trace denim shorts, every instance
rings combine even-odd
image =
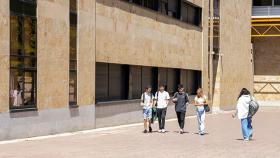
[[[152,117],[152,108],[147,108],[149,109],[143,109],[143,115],[144,119],[151,119]]]

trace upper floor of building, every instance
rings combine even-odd
[[[253,0],[252,18],[276,18],[280,17],[280,0]]]

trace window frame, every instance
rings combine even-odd
[[[78,53],[77,46],[78,40],[77,42],[78,25],[77,21],[78,15],[78,1],[76,0],[70,0],[69,3],[69,25],[70,23],[69,29],[69,106],[72,107],[77,107],[78,98],[77,94],[78,94],[77,90],[78,86],[78,75],[77,71],[78,63],[77,58],[78,60]],[[72,29],[75,29],[75,58],[71,58],[72,53],[71,50],[72,46],[71,45]],[[73,73],[75,77],[73,78],[74,82],[74,92],[71,92],[70,86],[71,84],[71,75],[73,75]],[[75,7],[73,11],[71,8],[72,4],[71,2],[77,3],[75,5]],[[70,99],[71,97],[72,96],[73,96],[73,100]],[[74,69],[73,67],[74,64]]]
[[[13,11],[11,5],[12,1],[10,0],[10,13],[10,29],[13,27],[11,23],[13,17],[17,17],[21,22],[20,26],[21,30],[20,35],[21,39],[20,50],[20,54],[16,54],[15,52],[12,52],[12,39],[11,37],[10,40],[10,55],[9,53],[10,61],[10,65],[9,69],[10,73],[9,87],[10,96],[12,92],[11,82],[11,75],[12,71],[18,71],[23,73],[23,77],[21,82],[23,82],[23,88],[22,86],[23,91],[21,96],[23,104],[18,106],[16,106],[12,105],[12,98],[11,96],[9,98],[9,108],[10,112],[26,111],[33,110],[37,110],[37,52],[37,19],[37,2],[36,0],[30,1],[32,0],[18,0],[18,2],[25,3],[33,4],[35,7],[35,16],[29,15],[28,15],[23,12],[22,13]],[[26,51],[25,50],[25,21],[27,18],[31,18],[30,19],[35,21],[34,31],[35,39],[34,38],[35,44],[34,48],[35,50],[34,55],[27,55]],[[26,81],[25,76],[26,73],[33,73],[33,76],[31,84],[31,91],[25,91],[25,86]],[[33,104],[26,104],[25,106],[25,94],[28,94],[29,92],[31,96],[34,100],[33,99]],[[20,67],[16,67],[12,65],[13,59],[13,58],[17,58],[23,63]],[[26,60],[32,60],[32,58],[35,62],[35,66],[29,67],[26,66],[25,63]],[[12,32],[10,30],[10,38],[11,36],[12,38]]]

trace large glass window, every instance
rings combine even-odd
[[[167,15],[193,25],[200,26],[201,24],[201,14],[202,10],[201,7],[196,6],[188,2],[186,2],[182,0],[123,0],[125,1],[139,5],[143,7],[151,9],[157,11],[162,14]]]
[[[70,0],[70,44],[69,69],[69,104],[72,105],[76,105],[77,103],[77,0]]]
[[[116,64],[100,63],[96,63],[96,101],[98,102],[109,101],[124,100],[128,99],[129,71],[129,66],[125,65]]]
[[[200,71],[184,70],[190,72],[181,74],[183,70],[171,68],[161,68],[145,66],[126,65],[120,64],[116,64],[96,62],[96,101],[99,102],[116,101],[123,100],[136,99],[140,99],[141,95],[144,91],[146,86],[151,86],[154,94],[158,89],[158,85],[165,85],[168,92],[172,95],[177,91],[177,86],[180,84],[184,84],[184,86],[188,87],[188,92],[191,93],[195,92],[197,88],[201,86],[201,76]]]
[[[24,0],[10,0],[10,95],[11,93],[10,102],[10,109],[13,110],[32,109],[36,109],[36,84],[37,74],[36,76],[37,68],[37,42],[36,38],[37,36],[36,29],[37,31],[36,8],[36,1],[34,0],[22,1]]]
[[[274,5],[278,5],[276,6],[280,5],[280,0],[274,0]]]
[[[253,6],[272,6],[273,2],[272,1],[274,0],[254,0],[253,2]]]
[[[197,7],[194,6],[188,3],[184,2],[182,2],[181,9],[181,20],[190,24],[197,25],[195,26],[200,26],[201,24],[201,10],[202,12],[201,8]]]

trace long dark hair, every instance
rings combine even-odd
[[[248,89],[244,88],[243,87],[238,97],[238,99],[243,95],[250,95],[250,91]]]

